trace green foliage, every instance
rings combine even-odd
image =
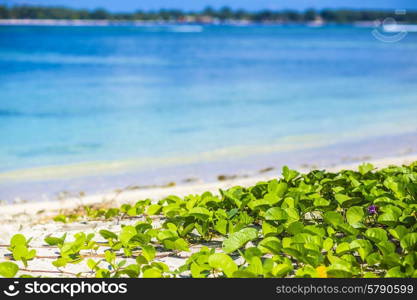
[[[96,260],[89,258],[86,262],[94,277],[166,277],[189,276],[197,278],[218,277],[412,277],[417,275],[417,163],[410,166],[397,167],[393,166],[377,171],[369,164],[360,165],[359,171],[344,171],[333,173],[317,170],[303,175],[284,166],[283,178],[259,183],[251,187],[236,186],[226,190],[221,190],[218,196],[208,192],[184,197],[170,196],[155,203],[148,199],[139,201],[135,204],[124,204],[120,208],[100,209],[87,208],[85,219],[117,218],[118,222],[123,219],[141,217],[140,221],[123,225],[115,232],[103,229],[98,232],[105,242],[96,243],[93,234],[77,233],[70,242],[66,240],[66,234],[60,237],[47,236],[44,242],[59,249],[59,257],[51,263],[58,268],[83,261],[87,254],[105,246],[102,259]],[[198,251],[192,251],[184,265],[174,271],[158,260],[158,253],[167,251],[173,255],[190,252],[190,248],[212,241],[216,245],[222,244],[221,251],[204,246]],[[20,260],[25,264],[37,254],[28,248],[29,241],[20,233],[11,238],[9,250],[15,260]],[[14,264],[4,263],[0,265],[0,275],[14,277],[17,271]],[[126,266],[126,258],[133,258],[137,262]],[[162,222],[157,227],[153,221],[156,216]]]
[[[62,246],[64,244],[66,237],[67,234],[65,233],[62,237],[58,238],[57,237],[47,236],[44,240],[48,245],[55,246]]]
[[[29,249],[29,245],[30,239],[28,240],[27,241],[26,237],[21,234],[17,234],[12,237],[10,241],[10,245],[9,249],[12,253],[13,257],[14,260],[18,261],[22,261],[25,266],[29,265],[27,264],[28,261],[33,259],[36,255],[36,250],[32,249],[32,250]]]
[[[19,268],[15,263],[9,262],[4,262],[0,263],[0,276],[7,278],[14,278],[17,273],[19,269]]]
[[[236,264],[231,257],[226,254],[222,253],[217,253],[210,255],[208,259],[208,264],[214,269],[220,270],[228,277],[233,277],[234,271],[235,273],[238,269],[238,268]]]
[[[225,253],[230,253],[235,251],[242,247],[248,242],[253,240],[257,238],[257,230],[253,228],[244,228],[237,232],[232,233],[223,243],[223,249]]]
[[[64,242],[65,236],[61,243],[57,244],[60,251],[60,257],[51,263],[58,268],[66,266],[68,263],[75,264],[81,262],[83,259],[80,253],[80,251],[84,250],[88,250],[97,249],[96,243],[93,239],[95,234],[90,234],[86,235],[85,233],[81,232],[74,235],[74,240],[70,242]]]

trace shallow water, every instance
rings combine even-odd
[[[55,176],[65,177],[103,174],[179,165],[203,163],[209,161],[227,161],[238,156],[242,158],[268,154],[311,149],[389,135],[401,135],[417,131],[417,33],[410,33],[398,43],[384,43],[374,38],[370,28],[356,28],[351,26],[307,27],[252,26],[246,27],[217,26],[71,27],[3,27],[0,32],[0,182],[50,179]],[[50,167],[49,172],[27,171],[28,167]],[[377,156],[382,146],[368,151]],[[346,155],[340,146],[341,156]],[[70,169],[66,165],[79,166]],[[23,173],[9,173],[18,170]]]

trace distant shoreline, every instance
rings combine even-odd
[[[170,24],[174,23],[191,24],[233,24],[237,25],[254,23],[271,24],[291,24],[310,23],[323,25],[324,23],[351,24],[357,22],[363,22],[380,24],[385,20],[394,19],[397,23],[412,24],[417,24],[417,11],[412,9],[356,9],[352,8],[328,9],[317,9],[311,8],[303,10],[291,9],[275,9],[261,8],[257,10],[247,10],[240,8],[233,8],[225,6],[217,9],[209,6],[201,10],[185,10],[173,8],[162,8],[158,10],[138,10],[127,12],[111,12],[102,8],[90,9],[77,9],[61,6],[7,5],[0,5],[0,19],[7,19],[66,20],[78,20],[100,22],[152,22],[157,23],[161,22]]]
[[[194,22],[180,21],[155,21],[137,20],[133,21],[117,20],[96,20],[74,19],[0,19],[0,26],[80,26],[171,26],[169,25],[178,26],[178,25],[189,26],[195,25],[202,26],[218,25],[223,26],[254,26],[258,25],[263,26],[285,26],[296,25],[314,27],[318,27],[332,25],[338,25],[368,27],[375,27],[374,22],[362,21],[343,24],[327,22],[259,22],[249,21],[229,20],[225,22],[219,22],[215,21],[211,22],[200,22],[192,21]]]

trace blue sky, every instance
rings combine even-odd
[[[105,8],[112,11],[131,11],[139,9],[148,10],[164,8],[179,8],[189,10],[199,10],[209,5],[217,8],[225,5],[235,8],[242,8],[250,10],[257,10],[266,8],[273,9],[303,9],[313,7],[318,9],[325,8],[357,8],[380,9],[417,9],[417,0],[314,0],[252,0],[0,0],[0,4],[19,4],[42,5],[59,5],[76,8],[84,8],[91,9],[99,7]]]

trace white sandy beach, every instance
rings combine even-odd
[[[88,221],[82,220],[66,224],[52,221],[52,217],[57,215],[64,210],[71,210],[82,205],[105,204],[109,207],[117,207],[124,203],[133,203],[139,200],[148,198],[157,201],[169,195],[184,196],[190,194],[197,194],[207,191],[218,193],[218,189],[226,189],[234,185],[249,186],[259,181],[268,180],[279,176],[279,170],[274,169],[259,176],[207,183],[195,183],[171,187],[124,191],[73,198],[57,201],[39,202],[5,205],[1,206],[2,213],[0,217],[0,254],[5,260],[10,252],[6,249],[10,239],[15,233],[21,233],[28,237],[34,237],[30,244],[37,252],[38,258],[29,262],[28,271],[20,273],[40,276],[74,276],[75,273],[89,271],[84,263],[69,265],[60,272],[51,265],[51,261],[58,256],[57,248],[45,247],[44,238],[51,233],[55,236],[59,236],[67,232],[69,239],[74,234],[81,231],[87,233],[94,232],[99,242],[101,237],[97,232],[101,229],[106,229],[118,232],[121,224],[132,224],[138,221],[138,218],[119,221]],[[390,157],[374,161],[370,161],[375,167],[380,168],[390,165],[396,165],[409,164],[417,160],[417,154],[399,157]],[[165,262],[171,268],[176,268],[183,264],[190,253],[181,253],[175,256],[166,256],[166,252],[157,254],[162,257],[158,260]],[[356,169],[360,162],[328,168],[327,171],[336,171],[344,169]],[[193,246],[190,251],[197,251],[200,246]],[[103,252],[103,249],[99,249],[98,253]]]
[[[269,180],[280,175],[280,170],[274,169],[266,173],[248,177],[236,177],[238,178],[223,181],[191,183],[169,187],[162,187],[133,190],[122,190],[111,193],[104,194],[88,195],[82,197],[72,198],[66,198],[62,200],[32,202],[28,203],[3,205],[1,208],[4,214],[0,218],[0,224],[6,221],[7,215],[20,214],[26,214],[31,216],[43,214],[54,212],[64,209],[71,209],[81,205],[89,205],[106,202],[115,206],[117,206],[121,204],[148,198],[157,201],[169,195],[173,195],[184,196],[190,194],[197,194],[209,191],[213,193],[217,193],[219,189],[225,189],[236,185],[247,186],[252,185],[260,181]],[[391,165],[396,165],[409,164],[417,160],[417,155],[414,154],[367,161],[371,163],[377,168],[382,168]],[[354,162],[356,163],[342,164],[337,166],[325,168],[328,171],[338,171],[344,169],[355,169],[363,162]],[[308,169],[297,169],[301,172],[306,172],[311,171]]]

